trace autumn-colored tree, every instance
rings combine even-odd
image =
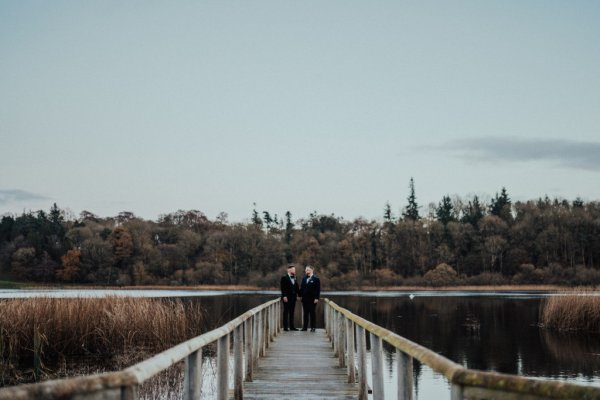
[[[350,287],[364,283],[385,285],[387,281],[417,283],[438,264],[447,263],[457,272],[457,281],[471,283],[537,282],[581,284],[600,284],[600,202],[570,201],[546,196],[536,200],[512,203],[505,189],[489,202],[490,208],[486,209],[476,195],[468,201],[446,196],[440,204],[431,203],[426,217],[419,216],[414,191],[414,180],[411,180],[411,197],[401,219],[394,219],[387,203],[382,221],[371,221],[359,218],[349,222],[332,214],[313,213],[293,224],[289,211],[282,220],[273,215],[254,213],[254,220],[246,223],[229,223],[223,215],[211,221],[202,212],[181,210],[163,216],[157,221],[146,221],[129,213],[103,218],[86,211],[77,220],[54,205],[49,211],[28,212],[18,216],[3,216],[0,220],[0,278],[28,281],[49,282],[54,280],[108,285],[117,284],[148,284],[249,283],[267,287],[276,283],[285,264],[293,260],[297,265],[311,264],[317,267],[325,282],[339,288]]]
[[[60,281],[65,282],[71,282],[75,281],[77,277],[80,270],[81,260],[81,251],[77,249],[72,249],[67,251],[67,253],[61,257],[62,266],[56,272],[57,277]]]

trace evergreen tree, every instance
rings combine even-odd
[[[294,229],[294,225],[292,221],[292,215],[290,211],[287,211],[285,214],[286,219],[285,228],[285,240],[288,245],[291,241],[293,229]]]
[[[584,201],[579,197],[578,197],[573,201],[572,205],[574,209],[575,208],[582,209],[584,206]]]
[[[275,222],[268,211],[263,211],[263,220],[266,226],[267,230],[270,230],[274,222]]]
[[[411,220],[415,221],[420,219],[418,211],[419,206],[416,201],[415,191],[414,184],[414,180],[412,176],[409,185],[410,193],[408,199],[408,204],[405,208],[404,213],[403,211],[403,216],[405,220]]]
[[[478,223],[484,215],[484,210],[479,200],[478,196],[475,195],[471,201],[469,201],[467,207],[463,211],[462,222],[469,223],[474,226],[477,226]]]
[[[387,223],[393,223],[394,218],[392,213],[391,206],[389,203],[390,202],[387,202],[384,209],[384,221]]]
[[[445,226],[450,222],[455,220],[453,210],[453,206],[451,200],[449,196],[443,196],[442,201],[438,205],[436,209],[436,216],[438,220]]]
[[[508,195],[505,187],[502,187],[501,194],[496,193],[495,197],[492,200],[490,206],[490,213],[499,217],[507,222],[512,222],[512,203]]]
[[[253,224],[262,228],[263,222],[259,216],[259,215],[256,209],[256,203],[253,203],[254,208],[253,209],[252,216],[251,220]]]
[[[291,241],[294,227],[292,220],[292,215],[290,211],[285,212],[285,234],[284,236],[286,245],[285,246],[285,253],[286,261],[289,263],[293,261],[293,257],[290,246]]]

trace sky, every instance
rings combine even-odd
[[[54,202],[78,215],[83,209],[105,217],[127,210],[149,220],[180,209],[198,209],[212,219],[224,211],[232,222],[248,221],[253,208],[281,215],[289,210],[294,218],[306,218],[312,211],[353,218],[381,219],[387,201],[396,216],[407,203],[410,177],[414,177],[417,200],[424,209],[448,195],[491,197],[505,186],[512,201],[534,199],[545,196],[593,201],[600,199],[600,1],[509,0],[505,1],[243,1],[18,1],[0,1],[0,214],[50,208]]]

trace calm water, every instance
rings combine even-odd
[[[431,349],[468,368],[502,372],[527,376],[555,379],[600,386],[600,340],[597,336],[563,335],[547,332],[538,326],[539,305],[548,294],[520,292],[507,293],[449,292],[415,292],[415,297],[411,300],[407,292],[388,292],[375,294],[330,292],[325,294],[338,304],[367,319]],[[177,291],[130,291],[126,292],[84,291],[85,295],[127,294],[152,297],[185,297],[202,305],[207,311],[209,329],[219,326],[227,321],[275,296],[277,292],[217,292]],[[416,399],[449,398],[449,389],[445,378],[434,373],[428,368],[415,362],[414,369]],[[395,391],[395,376],[394,355],[387,350],[386,357],[386,390]],[[0,298],[23,297],[41,294],[37,292],[9,291],[0,291]],[[62,291],[53,294],[72,296],[82,291]],[[300,326],[301,307],[298,303],[296,312],[297,326]],[[321,312],[318,322],[319,327],[323,327],[322,306],[319,306]],[[49,295],[46,290],[42,295]]]

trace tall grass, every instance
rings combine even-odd
[[[582,292],[576,293],[562,296],[556,296],[545,299],[540,309],[540,322],[544,327],[559,331],[577,331],[593,333],[600,333],[600,297]]]
[[[7,384],[29,380],[41,369],[48,370],[48,365],[68,364],[73,359],[89,358],[113,364],[117,368],[163,350],[197,335],[203,332],[203,314],[198,304],[178,300],[116,297],[100,298],[75,298],[71,299],[35,298],[0,301],[0,383]]]

